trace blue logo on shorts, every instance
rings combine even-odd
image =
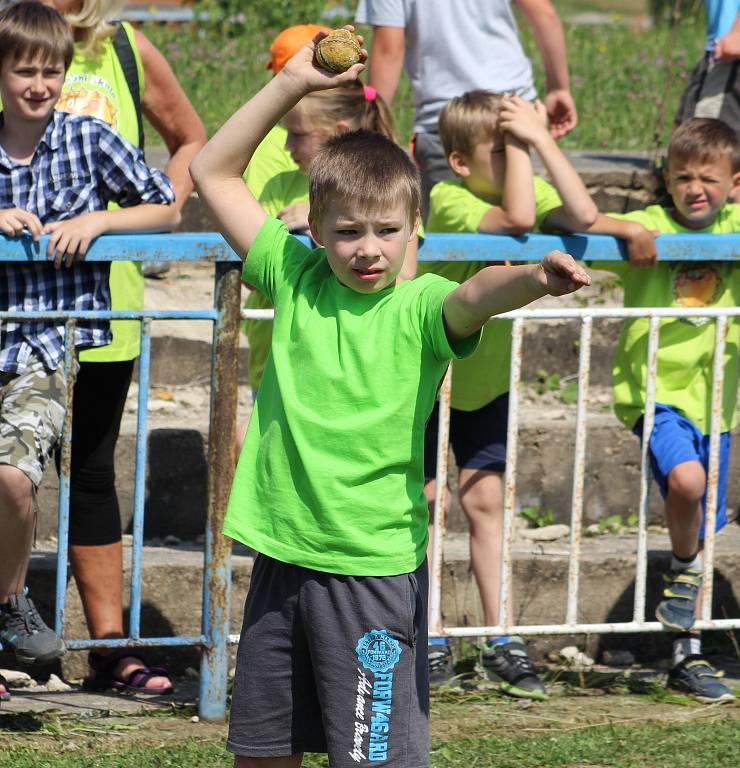
[[[400,643],[384,629],[369,631],[360,639],[356,647],[356,651],[359,662],[368,670],[374,673],[384,673],[392,670],[400,658],[401,650]]]

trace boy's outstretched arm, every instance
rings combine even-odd
[[[265,212],[243,181],[242,176],[256,148],[269,130],[310,91],[332,88],[356,80],[365,65],[358,63],[342,74],[333,74],[313,65],[314,44],[326,34],[321,32],[314,40],[306,45],[286,64],[284,68],[226,122],[193,160],[190,166],[190,173],[199,195],[215,215],[221,232],[237,254],[244,258],[266,218]]]
[[[655,238],[660,232],[647,230],[643,225],[638,222],[612,218],[608,215],[598,214],[595,223],[585,231],[595,234],[611,235],[625,240],[627,247],[630,266],[648,268],[655,265],[657,258]]]
[[[585,271],[570,255],[557,251],[551,251],[540,264],[519,266],[491,266],[480,271],[449,294],[444,302],[443,311],[448,335],[453,341],[466,338],[481,328],[490,317],[519,308],[545,295],[562,295],[573,292],[584,286],[590,285],[591,279]]]

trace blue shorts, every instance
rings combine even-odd
[[[649,452],[652,472],[664,499],[667,494],[667,482],[670,472],[679,464],[690,461],[698,461],[708,474],[710,436],[702,434],[691,421],[671,406],[656,404],[654,425],[649,442]],[[718,496],[715,531],[721,530],[727,523],[726,501],[731,437],[729,431],[720,434],[720,450]],[[699,535],[700,540],[704,540],[704,522],[706,511],[707,490],[702,499],[703,518]],[[633,430],[642,440],[643,417],[639,418]]]
[[[476,469],[504,473],[506,464],[507,435],[509,394],[508,391],[481,408],[473,411],[465,411],[452,408],[450,414],[450,442],[458,468]],[[424,461],[425,477],[428,481],[436,476],[438,421],[438,403],[436,403],[426,427]]]

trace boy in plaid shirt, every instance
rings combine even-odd
[[[170,229],[178,223],[172,187],[165,175],[146,166],[139,150],[126,142],[110,126],[89,116],[74,116],[54,110],[73,52],[73,35],[59,13],[38,3],[19,3],[0,13],[0,94],[4,108],[0,116],[0,231],[10,237],[30,234],[34,240],[49,233],[48,262],[0,263],[0,311],[109,310],[108,264],[82,262],[90,243],[102,233]],[[66,384],[62,366],[65,342],[62,320],[5,321],[0,328],[0,586],[0,641],[24,663],[46,663],[64,654],[64,642],[46,626],[25,593],[24,586],[35,520],[33,496],[42,476],[45,462],[61,432],[66,400]],[[78,321],[72,342],[76,350],[111,343],[107,321]],[[120,210],[106,211],[110,201],[118,203]],[[8,695],[0,679],[0,697]]]

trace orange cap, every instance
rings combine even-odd
[[[314,38],[319,31],[330,31],[327,27],[311,24],[304,24],[289,27],[281,31],[276,37],[270,46],[271,60],[266,66],[276,74],[282,69],[289,59],[293,57],[301,48]]]

